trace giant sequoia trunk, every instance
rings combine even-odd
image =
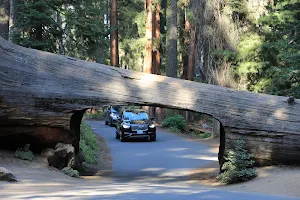
[[[110,21],[110,27],[111,31],[110,38],[110,64],[113,66],[119,67],[119,51],[118,38],[117,19],[118,14],[117,11],[117,0],[111,0],[111,4]]]
[[[79,129],[81,118],[86,108],[98,106],[105,104],[125,104],[150,105],[189,110],[208,114],[216,118],[222,123],[220,136],[221,144],[221,156],[223,151],[225,137],[227,142],[240,138],[244,138],[249,149],[254,155],[259,164],[282,163],[292,164],[300,163],[300,132],[300,100],[296,99],[294,103],[288,103],[286,97],[273,96],[242,91],[237,91],[227,88],[184,80],[149,74],[141,73],[84,61],[69,57],[20,47],[0,38],[0,137],[1,145],[6,144],[13,139],[22,137],[27,139],[31,137],[36,144],[52,146],[58,142],[71,143],[78,150],[78,143],[80,138]]]
[[[146,6],[145,4],[146,12],[146,30],[145,34],[146,40],[146,46],[144,60],[143,72],[148,73],[152,73],[153,69],[152,57],[153,43],[153,23],[152,4],[152,0],[146,0]]]
[[[168,33],[169,31],[167,38],[167,76],[172,77],[177,77],[178,64],[177,55],[178,55],[177,50],[177,4],[177,0],[171,0],[171,4],[168,13],[168,17],[167,21]]]

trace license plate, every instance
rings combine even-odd
[[[143,134],[143,130],[137,130],[137,134]]]

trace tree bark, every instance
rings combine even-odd
[[[3,9],[1,13],[0,11],[0,37],[4,37],[3,38],[8,40],[9,30],[9,9],[10,5],[9,1],[5,0],[5,1],[0,2],[0,7]]]
[[[10,0],[10,7],[9,22],[9,36],[8,38],[10,41],[13,33],[14,19],[14,0]]]
[[[118,41],[118,37],[117,18],[117,0],[111,0],[111,4],[110,21],[110,28],[111,32],[110,39],[110,64],[113,66],[119,67],[119,52]]]
[[[161,39],[160,34],[161,36],[160,29],[160,5],[158,0],[157,0],[155,6],[155,12],[153,12],[153,17],[154,21],[153,34],[155,43],[154,43],[155,48],[153,51],[153,65],[152,74],[156,74],[159,75],[161,74],[160,69],[160,65],[161,63],[160,58],[161,60],[160,51],[160,41]]]
[[[64,55],[65,55],[65,49],[63,41],[63,32],[61,32],[60,38],[58,40],[59,54]],[[60,28],[60,30],[63,30],[62,25],[62,19],[60,14],[57,10],[57,24]]]
[[[146,0],[145,4],[146,14],[146,31],[145,36],[147,41],[146,42],[145,52],[144,63],[143,72],[148,73],[152,73],[153,63],[152,65],[152,60],[153,42],[153,23],[152,4],[152,0]]]
[[[177,77],[178,64],[177,55],[178,57],[177,50],[177,0],[171,0],[171,4],[168,12],[168,18],[167,22],[168,26],[168,32],[169,32],[167,40],[167,76],[172,77]]]
[[[257,164],[263,165],[272,164],[300,164],[299,146],[300,136],[299,130],[300,124],[300,100],[296,98],[294,103],[288,103],[285,97],[234,90],[229,88],[155,75],[142,73],[88,62],[73,58],[18,46],[0,38],[0,143],[5,143],[5,138],[18,138],[21,134],[30,135],[39,141],[37,145],[50,140],[52,144],[59,141],[72,143],[75,148],[78,143],[78,125],[81,114],[86,108],[97,107],[109,104],[124,104],[145,105],[188,110],[208,114],[221,122],[220,148],[230,148],[231,142],[241,138],[245,140],[250,153],[254,154]],[[73,113],[77,114],[71,120]]]

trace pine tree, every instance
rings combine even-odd
[[[253,155],[248,153],[244,146],[245,142],[242,140],[236,140],[233,145],[233,149],[226,153],[228,155],[225,157],[226,161],[222,168],[223,172],[218,177],[219,180],[224,183],[227,184],[242,182],[249,180],[257,176],[256,168],[252,168],[254,164]]]

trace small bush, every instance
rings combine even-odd
[[[209,138],[213,135],[212,134],[208,132],[205,132],[199,135],[201,138]]]
[[[167,127],[176,132],[180,132],[185,130],[186,126],[186,122],[183,116],[179,115],[176,115],[169,117],[165,119],[162,123],[163,128],[164,127]]]
[[[86,162],[90,164],[97,164],[98,160],[98,153],[100,149],[100,147],[97,139],[96,136],[93,132],[89,125],[84,122],[82,122],[80,132],[81,132],[80,147],[82,149],[82,153],[84,157]]]
[[[227,160],[221,169],[225,171],[217,177],[222,183],[229,184],[241,182],[246,182],[244,181],[250,180],[257,176],[256,168],[252,168],[254,164],[253,155],[248,153],[247,152],[244,147],[244,143],[246,143],[242,140],[238,140],[234,143],[233,150],[230,151],[226,153],[228,155],[224,158]]]
[[[34,156],[33,152],[29,150],[30,146],[30,144],[27,144],[23,147],[25,148],[18,149],[16,150],[15,155],[17,157],[23,160],[27,160],[32,161],[34,157]]]
[[[100,120],[104,119],[104,112],[103,111],[99,109],[97,112],[98,113],[90,113],[86,112],[84,116],[85,116],[86,119],[96,119]]]
[[[61,169],[62,172],[67,175],[71,177],[79,178],[79,172],[78,171],[73,169],[69,167],[64,167],[66,168]]]

